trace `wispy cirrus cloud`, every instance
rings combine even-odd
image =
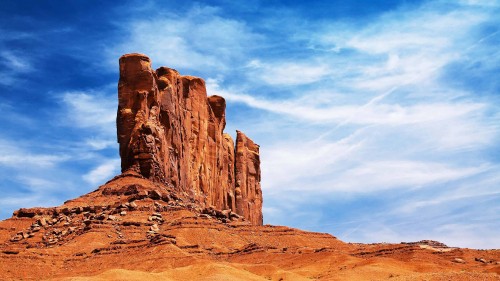
[[[0,85],[11,85],[19,81],[19,78],[21,74],[33,71],[34,70],[31,64],[29,57],[25,54],[21,54],[10,51],[5,50],[0,53]]]
[[[67,114],[70,122],[73,125],[84,128],[95,128],[101,130],[112,130],[110,124],[113,124],[116,120],[116,114],[117,102],[114,97],[105,96],[104,94],[91,91],[89,93],[85,92],[67,92],[62,95],[62,101],[67,107]]]
[[[62,162],[66,161],[70,158],[69,155],[63,154],[56,155],[30,151],[19,147],[19,143],[16,143],[12,141],[0,139],[0,166],[15,168],[23,168],[27,169],[28,167],[51,168]]]
[[[88,149],[95,150],[100,150],[116,146],[116,131],[115,127],[117,102],[115,95],[106,95],[106,89],[101,90],[75,91],[67,92],[57,96],[61,98],[61,103],[65,116],[61,125],[81,128],[89,131],[90,136],[82,142]]]
[[[468,102],[446,103],[424,103],[408,105],[402,105],[395,103],[370,103],[358,105],[332,105],[325,108],[325,104],[310,104],[306,105],[303,100],[310,99],[314,99],[314,96],[303,96],[302,98],[295,100],[284,99],[280,100],[270,100],[263,98],[257,98],[251,95],[234,93],[218,88],[218,86],[211,84],[210,86],[213,92],[222,93],[230,100],[234,102],[241,102],[252,107],[273,112],[279,114],[285,114],[297,118],[309,121],[317,122],[338,123],[366,125],[397,125],[414,124],[447,120],[478,113],[484,111],[487,105],[479,103]]]
[[[92,185],[103,184],[108,180],[112,178],[112,177],[120,172],[120,159],[107,159],[94,168],[84,175],[83,174],[83,179]]]
[[[287,61],[280,63],[281,62],[264,63],[259,60],[252,60],[247,65],[248,70],[252,79],[255,81],[261,82],[262,81],[270,85],[277,86],[291,86],[314,83],[328,77],[331,72],[329,65],[323,63],[299,62],[291,62]]]
[[[122,54],[136,52],[144,53],[153,58],[154,64],[159,66],[164,65],[168,67],[194,70],[209,69],[220,71],[231,71],[236,62],[241,62],[257,43],[261,40],[261,36],[253,32],[244,21],[221,16],[219,8],[203,5],[196,5],[186,11],[163,13],[157,11],[155,6],[151,11],[152,16],[148,18],[135,18],[126,23],[129,33],[123,42],[108,49],[109,56],[113,62]]]

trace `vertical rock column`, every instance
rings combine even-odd
[[[242,215],[251,221],[252,224],[257,225],[263,225],[262,206],[263,201],[260,183],[260,165],[259,146],[241,132],[237,131],[235,165],[235,173],[236,181],[235,185],[236,205],[236,212]]]
[[[163,127],[159,123],[159,112],[158,91],[156,83],[156,75],[151,69],[151,61],[147,56],[139,54],[124,55],[120,59],[120,76],[118,88],[117,134],[120,147],[121,165],[122,171],[133,170],[148,178],[158,181],[163,181],[165,172],[163,159],[165,144]]]

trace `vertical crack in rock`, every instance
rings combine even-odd
[[[226,124],[225,113],[226,104],[224,98],[216,95],[207,97],[206,89],[204,80],[196,77],[180,75],[176,70],[165,67],[161,67],[155,71],[151,69],[151,61],[147,56],[140,54],[127,54],[120,58],[120,76],[118,88],[117,134],[120,151],[122,172],[135,172],[153,181],[163,183],[172,187],[179,192],[186,192],[203,206],[212,206],[221,210],[230,209],[257,225],[262,225],[262,194],[260,186],[260,170],[259,147],[241,132],[237,131],[236,147],[230,135],[223,133]]]

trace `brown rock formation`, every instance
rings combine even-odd
[[[254,224],[261,225],[263,221],[262,213],[253,212],[256,209],[262,209],[262,195],[260,185],[260,167],[259,146],[241,132],[237,130],[236,151],[235,171],[236,181],[235,189],[236,197],[236,212],[243,215],[247,218]]]
[[[176,70],[162,67],[153,72],[149,57],[141,54],[128,54],[120,57],[120,77],[118,89],[119,101],[117,119],[118,141],[120,148],[122,172],[134,171],[153,181],[167,184],[175,190],[187,193],[204,207],[211,206],[221,210],[230,209],[245,217],[254,224],[262,224],[262,195],[260,187],[260,169],[258,146],[241,132],[237,132],[236,155],[233,139],[228,135],[223,133],[226,124],[225,115],[225,99],[219,96],[207,96],[204,80],[190,76],[181,76]]]

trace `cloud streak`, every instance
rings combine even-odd
[[[159,13],[155,8],[150,12],[156,16],[147,19],[136,18],[126,23],[127,27],[131,32],[123,43],[108,49],[110,60],[114,62],[116,58],[126,53],[139,52],[147,54],[154,59],[155,65],[167,65],[171,67],[190,70],[213,69],[222,72],[231,70],[229,67],[242,60],[245,56],[260,39],[259,35],[252,32],[245,22],[220,16],[218,8],[208,6],[196,5],[188,10],[177,13]]]

